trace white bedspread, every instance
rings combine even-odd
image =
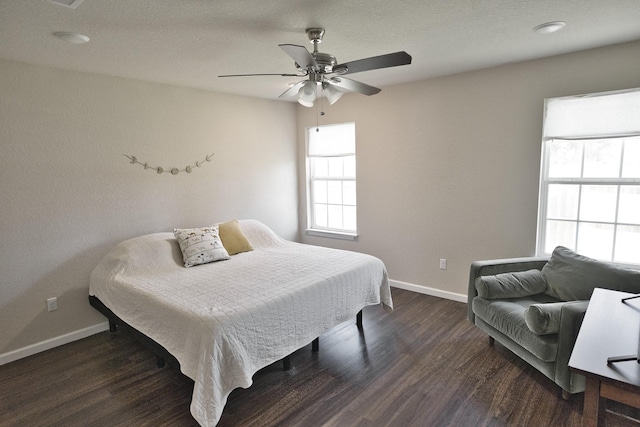
[[[338,324],[352,318],[365,306],[381,303],[385,309],[392,310],[392,301],[385,266],[378,258],[363,254],[289,242],[280,238],[262,223],[251,220],[241,220],[240,227],[254,247],[253,251],[235,255],[229,260],[188,268],[183,267],[180,249],[172,233],[157,233],[123,241],[109,252],[91,274],[90,294],[96,296],[119,317],[166,348],[180,363],[182,372],[195,381],[190,412],[202,426],[212,426],[217,424],[230,391],[238,387],[249,388],[255,372],[295,351]]]

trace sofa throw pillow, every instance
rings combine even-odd
[[[600,261],[578,254],[566,247],[558,246],[554,250],[549,261],[542,269],[542,273],[548,285],[546,293],[563,301],[588,300],[596,287],[636,293],[640,293],[640,271],[619,267],[612,263]]]
[[[219,223],[219,232],[220,238],[224,247],[227,251],[229,255],[234,255],[243,252],[252,251],[253,247],[241,230],[237,220]]]
[[[221,260],[225,260],[230,258],[220,239],[218,225],[210,227],[185,229],[174,229],[174,235],[178,242],[183,255],[184,266],[189,267]]]
[[[533,269],[528,271],[518,272],[504,273],[491,276],[481,276],[476,279],[475,284],[479,296],[486,299],[516,298],[539,294],[544,292],[547,286],[542,275],[540,270]]]
[[[555,334],[559,332],[560,324],[560,316],[562,308],[567,302],[558,302],[556,303],[552,303],[534,304],[525,309],[524,314],[526,324],[531,331],[537,335],[542,335]]]

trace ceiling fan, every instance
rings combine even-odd
[[[324,28],[313,27],[305,30],[310,41],[314,45],[313,52],[309,52],[305,47],[292,44],[282,44],[278,45],[293,59],[299,74],[244,74],[222,75],[217,77],[232,77],[276,75],[290,77],[308,77],[308,79],[300,81],[281,94],[280,98],[298,95],[298,102],[307,107],[312,107],[317,95],[318,86],[327,98],[330,105],[336,102],[346,90],[356,92],[369,96],[378,93],[381,89],[341,76],[370,70],[411,64],[412,57],[403,51],[338,64],[335,56],[318,51],[318,44],[322,42],[325,31]]]

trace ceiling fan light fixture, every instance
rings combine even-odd
[[[316,94],[316,83],[312,81],[308,81],[299,89],[298,96],[298,102],[302,105],[306,107],[312,107],[317,95]]]
[[[323,90],[327,99],[329,103],[329,105],[332,105],[339,100],[344,93],[341,91],[337,89],[332,85],[328,83],[324,83],[323,86]]]
[[[299,98],[297,102],[305,107],[313,107],[314,104],[313,101],[308,101],[304,100],[301,98]]]

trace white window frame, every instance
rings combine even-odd
[[[580,225],[613,227],[613,238],[610,257],[595,256],[588,253],[583,254],[591,257],[623,264],[636,266],[640,263],[617,260],[615,252],[619,228],[624,227],[638,227],[640,220],[633,218],[632,222],[621,222],[618,213],[621,189],[625,186],[640,186],[640,176],[626,177],[600,178],[583,178],[585,167],[585,146],[596,141],[616,141],[621,145],[620,156],[620,170],[624,159],[624,149],[632,144],[637,147],[640,142],[640,121],[636,119],[616,122],[623,115],[619,109],[633,112],[634,117],[640,117],[640,88],[608,92],[572,97],[552,98],[545,100],[545,110],[543,131],[536,252],[538,256],[548,256],[553,249],[548,247],[546,240],[548,221],[567,222],[575,223],[575,237],[572,242],[564,245],[580,253]],[[615,212],[613,220],[594,220],[581,217],[580,207],[587,185],[593,190],[599,186],[608,186],[615,189]],[[550,145],[563,141],[568,141],[580,149],[580,177],[549,177],[550,169]],[[549,187],[555,184],[577,186],[578,208],[577,218],[550,217],[548,211]],[[588,106],[580,110],[580,120],[556,119],[566,112],[571,118],[573,102]],[[619,102],[623,97],[631,102]]]
[[[306,161],[307,183],[307,227],[306,232],[308,235],[341,239],[348,240],[357,240],[357,202],[354,204],[346,204],[343,198],[342,203],[327,203],[329,204],[353,207],[356,211],[355,229],[339,228],[333,228],[326,226],[318,225],[315,216],[315,206],[314,181],[319,180],[325,181],[352,182],[355,188],[357,185],[357,181],[355,167],[353,176],[343,176],[339,177],[329,176],[317,176],[313,167],[314,163],[312,159],[322,157],[353,157],[355,162],[356,151],[355,148],[355,122],[344,123],[311,127],[306,129]],[[321,153],[314,154],[312,146],[315,134],[326,131],[335,126],[351,126],[353,134],[352,137],[347,144],[337,144],[334,147],[328,148]],[[345,151],[345,145],[348,146]]]

